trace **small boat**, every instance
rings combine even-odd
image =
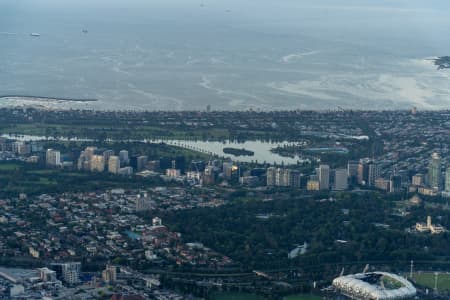
[[[40,34],[38,33],[31,33],[30,36],[35,37],[40,37]]]

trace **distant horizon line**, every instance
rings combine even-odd
[[[27,109],[42,110],[62,112],[68,111],[110,113],[172,113],[176,114],[185,113],[202,113],[206,114],[225,113],[271,113],[293,113],[297,112],[335,113],[360,113],[401,112],[408,112],[412,114],[429,113],[450,113],[450,109],[418,109],[414,112],[412,111],[414,107],[409,108],[383,109],[338,109],[340,108],[332,109],[285,109],[263,110],[248,109],[238,110],[234,110],[220,109],[208,111],[202,109],[180,110],[160,110],[138,109],[108,109],[86,108],[58,108],[46,107],[29,105],[27,106],[11,105],[9,106],[0,106],[0,109],[12,110],[23,109]],[[70,100],[61,100],[65,102]]]
[[[364,112],[408,112],[415,110],[415,113],[422,112],[450,112],[450,108],[427,109],[418,107],[413,105],[406,108],[397,108],[389,109],[385,108],[381,109],[370,109],[346,108],[338,105],[334,108],[304,108],[268,109],[259,109],[252,108],[231,110],[227,109],[212,109],[208,112],[208,108],[198,109],[174,110],[154,109],[156,110],[144,109],[110,109],[88,108],[80,108],[46,107],[31,105],[23,105],[23,106],[11,104],[0,108],[12,109],[25,108],[33,108],[39,110],[68,111],[88,111],[111,112],[122,112],[151,113],[155,112],[168,113],[198,112],[205,113],[215,113],[226,112],[230,113],[249,112],[261,113],[280,112]],[[92,98],[61,97],[32,95],[8,94],[0,94],[0,99],[15,98],[23,98],[24,101],[36,102],[40,100],[48,100],[52,102],[98,102],[100,99]]]

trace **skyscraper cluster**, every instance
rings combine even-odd
[[[301,188],[305,188],[309,190],[327,190],[331,189],[336,190],[346,190],[348,187],[348,177],[346,169],[331,169],[327,164],[321,164],[316,171],[316,175],[307,176],[296,170],[284,168],[269,167],[267,170],[267,186]]]
[[[431,196],[435,196],[441,193],[446,196],[450,196],[450,166],[444,168],[445,165],[442,160],[441,156],[437,153],[433,153],[428,164],[427,173],[423,174],[422,173],[418,173],[413,176],[411,182],[410,191],[417,191],[422,194]]]
[[[129,166],[130,162],[129,154],[127,150],[121,150],[118,156],[114,155],[114,150],[105,150],[103,151],[94,146],[84,148],[86,149],[80,153],[77,164],[78,169],[81,170],[93,172],[102,172],[107,171],[114,174],[121,174],[128,175],[133,173],[133,168]],[[144,159],[141,158],[140,163],[143,164]]]
[[[374,187],[375,185],[375,180],[380,177],[381,173],[381,168],[379,164],[374,160],[368,158],[364,158],[359,161],[357,168],[357,183],[360,185],[370,187]],[[349,172],[350,174],[350,170],[349,168]]]
[[[267,186],[290,187],[295,187],[300,188],[302,184],[301,179],[302,179],[302,175],[300,171],[288,169],[272,167],[267,168]]]

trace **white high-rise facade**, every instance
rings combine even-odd
[[[266,174],[267,178],[267,186],[275,186],[276,168],[274,167],[269,167],[267,170]]]
[[[441,158],[439,154],[437,153],[433,153],[430,161],[428,167],[428,185],[432,188],[438,190],[442,189],[441,188]]]
[[[322,164],[319,167],[319,186],[321,190],[328,190],[330,187],[330,168],[328,165]]]
[[[348,173],[347,169],[336,169],[334,173],[335,174],[334,179],[334,184],[333,189],[339,191],[348,189]]]
[[[111,156],[109,157],[108,166],[108,172],[115,174],[118,174],[120,167],[120,158],[117,156]]]
[[[61,161],[60,152],[56,150],[50,149],[49,148],[46,152],[46,164],[49,166],[57,166],[61,165]]]
[[[128,165],[130,161],[129,158],[129,152],[126,150],[121,150],[119,153],[119,155],[121,166]]]
[[[91,158],[90,163],[90,167],[92,172],[103,172],[105,168],[105,164],[104,157],[103,155],[93,155]]]
[[[449,193],[450,193],[450,168],[449,166],[446,170],[445,183],[445,191]]]

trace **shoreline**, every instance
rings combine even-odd
[[[445,107],[431,108],[422,108],[411,105],[406,105],[402,107],[377,109],[337,107],[326,108],[293,108],[266,110],[253,110],[237,109],[233,110],[227,109],[216,109],[209,112],[201,108],[195,109],[188,109],[174,110],[166,109],[130,108],[124,107],[120,108],[116,107],[98,107],[93,104],[101,100],[94,98],[73,98],[23,95],[0,95],[0,105],[0,109],[12,110],[19,109],[24,107],[31,108],[38,110],[45,110],[50,109],[56,111],[64,111],[71,110],[82,111],[86,109],[79,106],[61,106],[65,104],[85,103],[86,104],[91,103],[95,106],[90,106],[89,110],[107,113],[131,113],[129,112],[145,114],[160,113],[164,114],[203,113],[207,115],[213,115],[230,113],[233,114],[250,114],[254,113],[270,115],[271,114],[308,113],[318,113],[322,114],[337,113],[379,113],[383,112],[398,113],[402,112],[410,114],[413,109],[417,109],[417,113],[450,113],[450,108]],[[9,103],[6,101],[17,101],[17,103]],[[53,104],[56,106],[44,106],[47,104]],[[4,103],[1,100],[6,100]]]
[[[18,100],[31,101],[43,101],[64,102],[97,102],[98,100],[99,99],[89,98],[78,98],[56,97],[43,96],[25,95],[0,95],[0,99]]]
[[[442,56],[432,59],[434,63],[435,66],[437,66],[437,69],[440,70],[446,69],[450,69],[450,56]]]

